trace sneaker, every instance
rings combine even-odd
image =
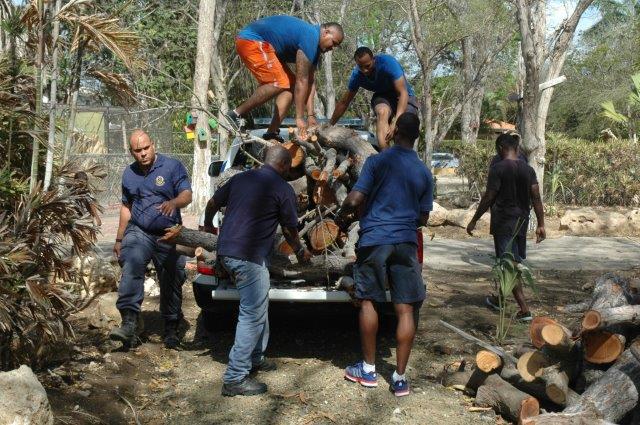
[[[532,314],[529,311],[525,312],[520,311],[515,315],[516,319],[522,322],[531,322],[533,318]]]
[[[232,396],[241,395],[246,396],[262,394],[267,392],[267,385],[258,381],[253,378],[247,376],[239,382],[223,383],[221,392],[223,396],[234,397]]]
[[[229,110],[222,114],[222,115],[230,128],[228,129],[238,133],[242,131],[245,125],[245,120],[232,110]]]
[[[285,141],[280,135],[279,133],[271,132],[267,132],[263,134],[262,137],[265,140],[275,140],[281,143],[284,143]]]
[[[407,380],[393,381],[393,379],[392,378],[391,390],[394,394],[397,397],[406,396],[410,394],[410,387]]]
[[[485,304],[490,308],[496,311],[500,311],[499,301],[497,296],[493,295],[490,295],[485,298]]]
[[[363,362],[359,362],[354,365],[346,367],[345,372],[345,379],[354,382],[358,383],[366,387],[378,387],[377,378],[377,372],[372,372],[368,373],[364,371],[363,366]]]
[[[258,372],[266,372],[273,371],[277,370],[277,364],[272,360],[268,359],[265,357],[260,363],[253,366],[252,367],[250,371],[251,374]]]

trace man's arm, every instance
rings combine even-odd
[[[192,200],[192,190],[184,190],[180,192],[176,198],[166,201],[161,204],[157,207],[161,212],[164,216],[170,216],[174,214],[177,209],[183,208],[190,204]]]
[[[430,214],[430,212],[423,212],[420,214],[419,223],[420,221],[420,226],[423,227],[427,226]]]
[[[406,86],[405,79],[404,75],[394,81],[394,88],[398,95],[398,102],[395,115],[389,127],[389,131],[386,137],[387,140],[390,140],[393,136],[395,128],[395,124],[399,116],[406,112],[408,104],[409,96]]]
[[[357,93],[357,91],[348,90],[342,97],[335,106],[335,108],[330,120],[330,125],[335,125],[338,121],[344,114],[347,109]]]
[[[469,223],[466,230],[469,235],[473,235],[473,230],[475,229],[477,222],[488,209],[492,206],[495,201],[497,195],[497,191],[488,188],[482,197],[475,214]]]
[[[288,227],[282,226],[282,231],[286,241],[293,250],[297,258],[300,263],[308,263],[312,255],[310,251],[301,243],[299,234],[297,228],[293,227]]]
[[[119,218],[119,224],[116,236],[116,239],[113,250],[114,255],[118,258],[120,257],[121,249],[121,244],[124,234],[126,228],[131,218],[131,214],[130,205],[123,203],[121,206]]]
[[[352,190],[348,195],[341,206],[336,215],[335,222],[340,228],[342,231],[346,232],[349,226],[355,219],[356,214],[361,205],[363,205],[366,199],[366,195],[356,190]]]
[[[536,239],[536,243],[543,241],[546,237],[546,233],[544,219],[544,213],[543,206],[538,184],[531,185],[531,195],[533,206],[536,216],[537,220]]]
[[[302,50],[298,50],[296,57],[296,79],[294,93],[294,99],[296,115],[296,125],[299,131],[299,135],[302,139],[306,137],[306,130],[307,126],[304,117],[305,109],[310,92],[310,85],[313,84],[313,66]]]
[[[207,203],[205,208],[204,219],[204,231],[211,232],[213,228],[213,219],[215,215],[221,207],[220,205],[216,204],[214,197],[212,197]]]
[[[309,127],[317,127],[318,125],[316,114],[315,115],[314,103],[316,91],[316,83],[314,77],[311,87],[307,101],[306,109],[307,111],[307,122]]]

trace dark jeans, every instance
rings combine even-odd
[[[119,262],[122,269],[122,275],[118,291],[118,299],[116,305],[119,310],[132,310],[140,313],[144,294],[144,284],[146,268],[149,261],[153,261],[159,282],[160,290],[160,310],[164,320],[177,320],[181,319],[182,285],[186,279],[185,266],[185,258],[177,253],[174,245],[158,242],[160,236],[149,234],[133,223],[129,223],[125,231],[121,247]]]

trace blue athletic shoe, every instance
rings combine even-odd
[[[409,395],[410,393],[410,388],[407,380],[402,380],[393,382],[393,379],[392,382],[391,389],[395,396],[399,397]]]
[[[363,368],[363,363],[362,361],[351,366],[347,366],[345,370],[345,379],[350,381],[359,383],[363,386],[368,387],[378,387],[377,378],[377,372],[366,373]]]

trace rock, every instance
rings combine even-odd
[[[475,213],[476,207],[468,209],[452,209],[447,211],[446,224],[461,227],[466,228],[468,224],[471,220]],[[488,224],[490,215],[487,213],[485,213],[478,222],[478,227],[481,225]]]
[[[428,224],[430,226],[440,226],[445,224],[447,217],[447,209],[439,205],[438,203],[434,202],[433,205],[433,209],[430,214]]]
[[[149,277],[145,279],[144,284],[144,291],[146,296],[155,297],[160,295],[160,289],[158,285],[155,280],[155,279]]]
[[[574,235],[590,235],[602,233],[611,234],[615,234],[627,229],[631,221],[630,217],[617,212],[601,211],[597,211],[590,207],[586,207],[567,211],[560,220],[560,230],[565,230]]]
[[[54,419],[46,392],[34,373],[29,367],[22,365],[20,368],[12,371],[0,373],[0,424],[15,425],[53,425]]]
[[[636,231],[640,231],[640,209],[635,209],[630,211],[626,214],[627,224],[631,230]]]
[[[120,313],[116,307],[116,303],[118,296],[117,292],[110,292],[99,296],[87,307],[74,315],[75,318],[88,320],[90,327],[98,329],[114,327],[113,326],[120,323]]]

